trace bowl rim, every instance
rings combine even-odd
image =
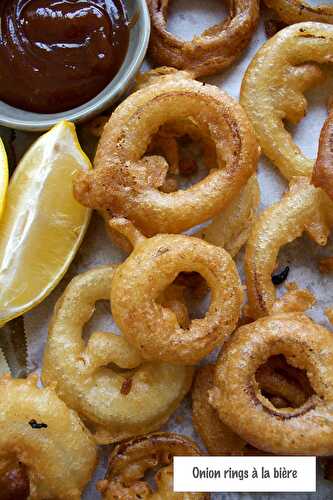
[[[140,18],[139,42],[133,58],[126,68],[122,77],[115,85],[110,87],[109,91],[96,102],[89,104],[90,101],[81,105],[84,109],[78,110],[79,106],[65,112],[48,114],[34,113],[36,118],[23,119],[9,118],[3,115],[0,109],[0,126],[8,127],[13,129],[38,132],[47,130],[62,120],[79,123],[95,116],[111,105],[119,100],[131,83],[138,71],[145,57],[148,47],[150,36],[151,27],[150,16],[146,0],[135,0],[141,19]],[[12,106],[10,106],[18,111],[25,111]]]

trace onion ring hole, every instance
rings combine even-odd
[[[312,387],[305,371],[289,365],[284,355],[276,355],[268,358],[268,360],[258,368],[255,374],[255,379],[259,389],[259,394],[262,396],[261,401],[265,405],[265,399],[269,401],[276,409],[293,408],[298,408],[306,403],[310,396],[314,394]],[[264,389],[261,385],[264,384]]]

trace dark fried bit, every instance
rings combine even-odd
[[[290,270],[289,266],[286,266],[284,270],[282,270],[279,274],[273,275],[272,276],[272,281],[274,285],[279,285],[283,283],[287,278]]]
[[[19,462],[15,464],[11,463],[3,470],[1,470],[0,477],[0,500],[27,500],[30,494],[30,486],[29,479],[26,468],[22,463]]]
[[[132,379],[130,378],[126,379],[125,379],[121,387],[121,391],[120,389],[121,394],[126,395],[128,395],[130,393],[132,385]]]
[[[34,429],[38,429],[47,428],[48,426],[47,424],[43,423],[39,423],[34,419],[33,419],[29,421],[29,425]]]
[[[319,262],[319,266],[320,272],[324,274],[333,272],[333,257],[328,257],[324,259],[323,259]]]
[[[267,37],[270,38],[274,36],[277,32],[286,27],[286,25],[283,21],[276,19],[266,19],[264,23],[265,32]]]

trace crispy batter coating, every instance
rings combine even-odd
[[[306,21],[312,21],[333,24],[333,6],[326,4],[321,5],[316,7],[302,0],[264,0],[266,5],[276,11],[276,12],[282,21],[287,24],[291,24],[300,23]]]
[[[275,301],[272,307],[272,313],[293,312],[304,312],[311,308],[316,303],[316,299],[314,295],[309,290],[305,289],[299,289],[296,283],[287,283],[285,287],[287,290],[285,294],[279,299]]]
[[[242,84],[240,101],[252,122],[259,142],[265,155],[278,167],[283,176],[289,180],[294,176],[311,176],[314,164],[313,160],[306,158],[293,140],[291,135],[284,126],[284,119],[296,125],[305,115],[307,110],[307,101],[303,93],[323,81],[324,74],[318,65],[333,62],[333,26],[322,23],[308,22],[290,26],[282,30],[264,44],[259,50],[246,71]]]
[[[216,409],[211,406],[209,402],[209,392],[214,386],[214,377],[215,365],[207,365],[198,369],[195,378],[192,391],[192,419],[193,425],[211,455],[242,455],[245,451],[247,443],[231,430],[231,428],[224,424],[220,418]]]
[[[241,106],[233,99],[215,87],[191,79],[188,73],[166,73],[164,68],[161,76],[152,79],[153,83],[145,83],[142,88],[126,99],[116,110],[105,127],[99,144],[95,160],[95,168],[91,175],[77,175],[74,184],[74,193],[78,200],[85,205],[104,210],[108,209],[110,214],[127,217],[147,236],[159,233],[179,233],[205,221],[220,213],[237,194],[256,170],[259,150],[251,124]],[[210,171],[204,179],[187,189],[165,194],[160,189],[164,182],[169,168],[167,161],[161,156],[144,156],[153,137],[163,125],[184,120],[191,120],[204,137],[209,137],[214,144],[216,151],[217,168]]]
[[[210,402],[217,409],[221,419],[235,432],[245,440],[254,446],[275,454],[328,456],[333,454],[333,340],[331,332],[299,313],[278,314],[260,319],[237,330],[224,348],[218,360],[215,373],[214,388],[210,394]],[[256,370],[271,356],[283,354],[290,365],[296,368],[305,369],[314,392],[300,408],[277,408],[260,392],[255,377]]]
[[[333,224],[333,203],[323,191],[312,186],[308,178],[297,178],[291,183],[289,191],[276,203],[261,213],[254,226],[246,246],[245,263],[245,269],[249,303],[249,313],[251,317],[255,318],[269,314],[274,311],[274,305],[276,301],[276,291],[271,278],[275,268],[279,251],[281,247],[299,237],[305,230],[318,245],[325,245],[331,228]],[[296,308],[302,310],[313,302],[313,298],[306,292],[292,289],[288,291],[288,296],[275,306],[276,311],[281,311],[281,306],[284,311]]]
[[[314,168],[312,178],[312,183],[317,187],[324,189],[333,201],[333,109],[330,109],[328,118],[327,118],[321,131],[317,159]],[[332,8],[332,19],[333,17],[333,6]]]
[[[325,311],[325,314],[328,319],[333,326],[333,307],[329,308],[328,307]]]
[[[215,74],[232,65],[240,56],[249,43],[256,28],[259,17],[259,0],[235,0],[229,3],[229,15],[224,21],[207,29],[199,36],[194,37],[191,41],[186,41],[174,35],[167,30],[167,23],[169,0],[147,0],[151,18],[152,28],[149,49],[150,55],[157,64],[170,66],[180,69],[191,70],[196,77]]]
[[[2,431],[0,435],[0,473],[2,482],[6,479],[15,484],[3,485],[9,492],[14,494],[13,499],[18,500],[28,498],[32,500],[62,499],[67,500],[80,500],[82,491],[91,477],[97,462],[96,446],[92,437],[75,412],[71,410],[58,398],[53,389],[39,389],[36,385],[38,376],[31,376],[27,379],[14,379],[6,375],[0,379],[0,422]],[[2,486],[1,493],[5,491]]]
[[[188,438],[178,434],[161,432],[138,437],[120,444],[114,449],[109,459],[108,470],[104,481],[99,482],[98,489],[106,500],[134,500],[138,498],[146,500],[208,500],[210,495],[203,493],[177,493],[173,491],[173,482],[172,459],[176,455],[187,456],[197,456],[201,454],[196,444]],[[145,478],[145,473],[151,469],[156,470],[155,481],[157,489],[154,493]]]
[[[194,364],[223,342],[227,336],[231,334],[239,318],[243,295],[240,281],[236,266],[227,252],[197,238],[183,235],[157,235],[151,238],[145,238],[138,242],[129,257],[118,268],[112,281],[111,294],[112,313],[116,323],[130,343],[137,348],[144,359],[161,361],[179,364]],[[156,300],[160,295],[182,272],[197,272],[205,279],[211,291],[211,301],[206,317],[192,321],[188,329],[181,328],[173,311],[164,307]],[[131,230],[131,224],[127,221],[114,219],[113,224],[123,231]]]
[[[44,359],[42,377],[45,384],[56,383],[56,389],[60,397],[71,407],[77,411],[92,430],[96,441],[101,444],[110,443],[159,428],[171,415],[190,388],[192,379],[192,369],[184,366],[176,366],[163,363],[148,363],[143,361],[137,350],[126,341],[124,337],[104,332],[93,332],[86,345],[82,337],[83,328],[94,312],[95,304],[98,300],[109,300],[111,285],[115,269],[111,266],[94,269],[80,275],[73,279],[56,305],[50,328]],[[181,321],[184,315],[176,311]]]

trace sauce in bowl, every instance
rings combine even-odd
[[[129,28],[125,10],[121,0],[0,0],[0,99],[8,104],[24,110],[42,113],[54,113],[68,110],[85,103],[94,97],[106,87],[118,72],[127,53],[129,40]]]

